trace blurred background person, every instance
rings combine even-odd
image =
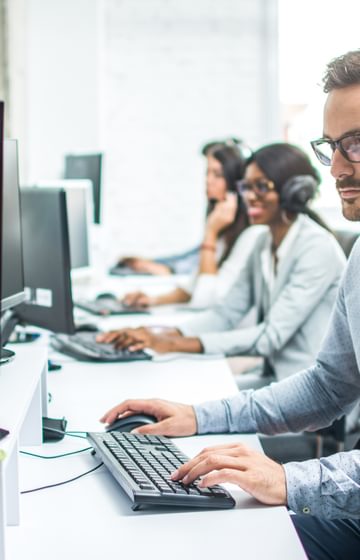
[[[177,288],[168,293],[152,296],[139,291],[127,294],[123,301],[128,305],[140,307],[189,302],[195,307],[208,307],[223,297],[228,292],[236,278],[239,271],[246,261],[258,235],[263,228],[248,228],[249,222],[245,206],[241,196],[237,193],[236,182],[244,177],[245,165],[245,160],[237,144],[232,140],[224,142],[213,142],[204,146],[202,152],[207,161],[206,178],[206,193],[208,201],[207,214],[203,241],[196,254],[198,259],[197,269],[190,280],[179,283]]]

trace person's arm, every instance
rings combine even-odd
[[[184,336],[201,336],[205,333],[221,333],[223,337],[223,331],[233,330],[240,322],[254,304],[252,273],[251,275],[253,253],[244,267],[240,271],[235,283],[220,303],[205,311],[199,313],[194,317],[187,321],[181,324],[181,331]],[[212,349],[208,348],[207,352],[212,353]],[[215,353],[220,352],[216,349]]]
[[[190,299],[190,295],[185,289],[178,287],[172,291],[165,294],[156,295],[152,296],[139,291],[126,294],[123,299],[124,304],[131,307],[143,307],[145,308],[153,306],[188,302]]]
[[[217,241],[222,231],[233,223],[236,215],[237,205],[237,196],[233,193],[227,193],[225,200],[217,203],[207,219],[205,227],[205,231],[203,241],[200,247],[200,251],[199,274],[217,274],[218,270]]]
[[[99,343],[113,344],[117,348],[127,348],[133,352],[149,348],[160,353],[175,352],[198,353],[203,353],[203,348],[199,339],[195,337],[183,337],[179,330],[173,328],[163,327],[140,327],[138,328],[125,328],[121,329],[99,334],[96,339]]]
[[[270,356],[276,351],[280,351],[299,329],[327,295],[329,291],[335,292],[337,284],[340,278],[343,265],[342,256],[329,241],[326,237],[309,239],[303,245],[294,265],[290,271],[282,289],[273,303],[263,322],[247,328],[235,329],[239,321],[236,312],[237,298],[231,306],[225,308],[216,307],[215,311],[222,316],[225,312],[229,327],[220,335],[214,328],[205,330],[201,333],[194,331],[191,324],[184,324],[183,333],[190,336],[199,335],[206,353],[219,353],[243,355]],[[225,300],[239,296],[235,285]],[[255,269],[253,274],[260,274]]]
[[[329,519],[334,518],[353,518],[358,519],[360,515],[360,450],[354,450],[349,452],[338,453],[328,457],[300,462],[291,462],[284,465],[288,494],[288,505],[295,512]]]
[[[159,263],[154,260],[147,259],[136,257],[126,257],[119,260],[119,266],[127,266],[136,272],[141,274],[160,275],[168,275],[172,274],[172,270],[167,264]]]
[[[248,265],[248,260],[251,254],[254,250],[259,236],[264,234],[267,230],[266,226],[251,226],[240,233],[229,255],[219,268],[217,274],[200,273],[194,280],[192,288],[188,291],[192,292],[191,300],[191,304],[196,307],[210,307],[221,301],[235,284],[241,270]]]
[[[190,299],[190,294],[182,288],[178,287],[172,291],[168,293],[156,296],[153,296],[153,301],[154,301],[153,305],[163,305],[181,303],[187,303]]]
[[[199,260],[199,247],[197,246],[192,249],[176,255],[156,259],[155,262],[166,265],[171,270],[173,274],[193,274],[198,266]]]

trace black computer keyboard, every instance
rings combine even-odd
[[[101,298],[97,300],[91,300],[79,299],[73,302],[76,306],[84,310],[97,315],[117,315],[140,314],[149,314],[149,311],[136,307],[127,306],[117,300],[113,298]]]
[[[165,437],[133,434],[113,431],[115,432],[90,432],[87,436],[89,441],[117,481],[132,501],[134,510],[144,505],[160,506],[219,508],[234,508],[235,502],[231,495],[223,488],[217,485],[207,488],[199,488],[197,481],[188,486],[170,480],[170,474],[177,468],[189,460],[172,441]]]
[[[125,362],[143,360],[148,360],[153,359],[148,352],[140,351],[131,352],[127,349],[116,349],[113,344],[97,343],[96,338],[100,332],[81,332],[73,335],[56,334],[51,337],[51,344],[53,348],[80,360],[87,360],[103,362]]]

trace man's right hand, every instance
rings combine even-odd
[[[156,417],[158,422],[154,424],[150,424],[140,427],[132,431],[141,434],[159,435],[170,436],[188,436],[196,434],[197,430],[196,416],[192,406],[158,399],[144,399],[142,400],[127,400],[114,407],[103,415],[100,421],[109,424],[119,417],[124,417],[139,413],[148,414]]]

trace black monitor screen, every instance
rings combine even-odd
[[[20,215],[20,201],[19,188],[17,143],[15,140],[5,140],[3,150],[3,186],[2,209],[1,248],[1,310],[3,311],[18,304],[24,300],[23,258],[22,257],[22,241]]]
[[[65,156],[65,166],[64,179],[87,179],[92,180],[94,212],[94,222],[98,224],[100,223],[101,213],[101,192],[102,170],[102,154],[87,154],[83,155],[69,155]]]
[[[64,189],[51,187],[47,188],[27,187],[21,189],[21,218],[23,234],[24,274],[27,297],[26,302],[17,308],[17,314],[20,319],[34,325],[48,329],[52,331],[70,334],[74,332],[73,308],[70,273],[70,256],[68,222],[66,207],[66,194]]]

